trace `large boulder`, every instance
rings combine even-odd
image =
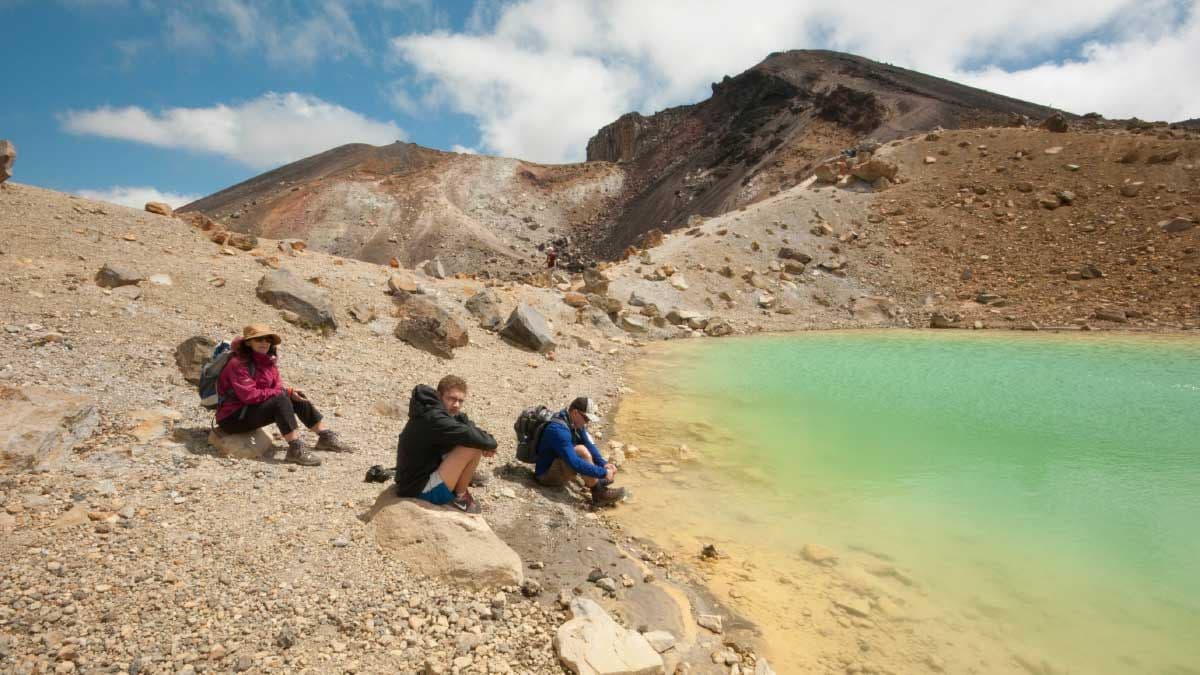
[[[97,285],[107,288],[115,288],[128,285],[134,285],[138,284],[143,280],[143,276],[139,273],[130,269],[108,263],[105,263],[95,276],[95,281]]]
[[[9,140],[0,140],[0,183],[4,182],[8,179],[12,177],[12,170],[17,154],[15,146]]]
[[[208,360],[217,344],[214,340],[206,336],[194,336],[184,341],[177,346],[175,352],[175,359],[180,372],[186,381],[192,384],[199,384],[200,372],[204,362]]]
[[[333,304],[324,290],[284,269],[266,273],[260,280],[257,287],[257,296],[263,301],[277,308],[294,312],[299,316],[300,323],[307,326],[324,330],[337,330],[337,325]]]
[[[524,581],[522,564],[518,555],[493,532],[484,518],[463,513],[450,508],[434,506],[418,500],[398,498],[390,486],[380,494],[371,510],[363,517],[373,530],[376,542],[384,554],[419,574],[445,579],[477,589],[521,585]]]
[[[555,348],[556,344],[553,339],[550,329],[543,316],[533,308],[524,303],[520,303],[512,312],[500,332],[505,337],[522,346],[537,352],[546,352]]]
[[[480,326],[486,330],[494,332],[500,328],[503,323],[500,307],[500,300],[494,292],[484,289],[475,294],[466,301],[465,306],[470,313],[479,319]]]
[[[418,264],[417,269],[429,276],[438,279],[444,279],[448,276],[440,257],[435,257],[434,259],[425,261]]]
[[[1066,133],[1069,129],[1069,125],[1064,115],[1056,112],[1044,120],[1040,126],[1045,130],[1056,133]]]
[[[154,201],[145,203],[144,208],[146,212],[164,216],[173,216],[173,210],[168,204],[161,202],[152,202]]]
[[[425,296],[407,295],[395,296],[399,320],[395,328],[394,335],[412,346],[442,358],[453,358],[453,349],[465,346],[469,343],[469,335],[466,327],[447,311]]]
[[[579,675],[657,675],[665,672],[663,659],[643,635],[618,625],[594,600],[577,596],[570,604],[571,619],[559,627],[554,637],[553,644],[560,661],[568,670]]]
[[[395,295],[420,293],[420,288],[414,276],[406,271],[398,271],[390,276],[388,282],[389,292]]]
[[[880,178],[895,179],[898,172],[898,167],[894,162],[879,158],[873,158],[852,168],[852,174],[859,179],[872,184]]]
[[[60,467],[73,448],[93,433],[99,422],[99,413],[92,399],[75,394],[37,387],[18,388],[0,387],[0,419],[5,420],[0,426],[0,470],[50,470]]]

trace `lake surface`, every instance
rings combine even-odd
[[[634,501],[619,511],[633,527],[686,552],[714,540],[755,571],[710,574],[723,590],[744,589],[734,607],[768,626],[767,637],[799,644],[776,657],[808,666],[827,664],[813,655],[825,649],[833,659],[860,633],[876,635],[892,652],[865,656],[904,670],[934,659],[951,673],[966,667],[978,672],[1200,673],[1200,340],[1129,336],[867,331],[820,333],[670,344],[652,351],[630,371],[633,394],[624,398],[617,419],[618,438],[641,446],[627,464],[626,481],[635,486]],[[828,601],[848,592],[870,599],[874,608],[869,618],[846,617]],[[805,543],[820,543],[842,557],[832,569],[821,569],[797,555]],[[786,577],[797,581],[795,590],[778,583]]]

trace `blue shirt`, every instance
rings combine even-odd
[[[606,474],[605,467],[607,463],[588,435],[586,429],[572,429],[569,424],[569,417],[566,409],[556,414],[552,420],[545,427],[540,438],[536,454],[535,475],[540,476],[549,470],[555,458],[561,459],[573,470],[582,475],[594,478],[604,478]],[[588,450],[592,459],[591,465],[583,460],[574,450],[575,445],[584,445]]]

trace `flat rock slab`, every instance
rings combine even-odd
[[[571,619],[559,627],[554,638],[554,647],[562,664],[572,672],[581,675],[654,675],[665,673],[664,661],[643,635],[620,626],[593,600],[580,597],[572,600],[570,607]]]
[[[214,429],[209,434],[208,441],[217,451],[218,457],[240,459],[260,459],[267,455],[276,451],[274,444],[270,436],[262,429],[257,429],[252,432],[240,434],[229,434],[222,432],[218,429]]]
[[[94,401],[84,396],[38,387],[16,388],[0,386],[0,417],[4,422],[0,427],[0,470],[50,470],[60,467],[76,445],[91,435],[99,423],[99,414]]]
[[[412,571],[431,577],[447,579],[474,588],[492,588],[500,586],[520,586],[524,581],[523,566],[518,555],[496,535],[482,517],[463,513],[448,507],[430,505],[422,501],[397,497],[390,485],[380,494],[371,510],[363,516],[374,532],[377,544],[384,554],[402,562]]]

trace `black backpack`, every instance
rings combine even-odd
[[[540,405],[527,408],[520,413],[514,425],[517,441],[516,456],[518,460],[531,464],[536,463],[537,455],[537,449],[545,427],[554,421],[554,413],[544,406]]]

